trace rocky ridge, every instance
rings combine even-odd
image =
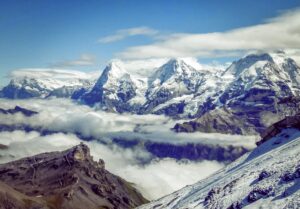
[[[89,148],[84,143],[65,151],[59,152],[45,153],[0,165],[0,184],[9,185],[1,189],[10,196],[1,200],[5,202],[9,202],[12,208],[31,208],[38,203],[37,208],[70,208],[74,209],[89,208],[93,209],[106,208],[133,208],[147,201],[131,184],[105,170],[105,164],[101,159],[97,162],[94,161],[89,152]],[[25,199],[20,200],[20,196],[25,196]],[[11,200],[19,200],[15,202]]]

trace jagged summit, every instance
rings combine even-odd
[[[194,70],[195,71],[197,70],[193,68],[193,67],[187,64],[184,60],[185,59],[176,58],[178,59],[171,59],[165,64],[157,70],[153,77],[155,78],[153,79],[158,79],[160,80],[160,84],[164,83],[166,81],[177,74],[177,75],[190,76]]]
[[[257,65],[261,64],[257,62],[269,62],[273,63],[274,62],[271,56],[267,53],[262,53],[264,54],[251,54],[237,61],[233,62],[229,68],[225,71],[223,75],[227,75],[230,74],[236,77],[240,75],[245,70],[253,66],[253,65]]]
[[[122,112],[127,108],[129,108],[127,102],[134,97],[140,93],[141,89],[137,86],[141,86],[140,81],[133,76],[128,73],[124,68],[121,62],[117,61],[112,61],[104,70],[96,83],[92,89],[92,90],[84,94],[81,98],[84,102],[92,106],[96,105],[106,110]]]
[[[125,70],[123,64],[119,61],[111,61],[106,67],[102,73],[100,77],[96,83],[94,87],[95,88],[100,88],[105,86],[103,85],[107,85],[107,87],[109,87],[108,85],[114,85],[113,82],[116,82],[121,79],[125,77],[130,77],[129,73]],[[114,84],[117,85],[117,84],[118,83]]]
[[[97,78],[98,74],[94,73],[86,73],[74,71],[62,70],[48,70],[44,69],[36,70],[26,69],[28,70],[24,70],[16,71],[12,72],[12,78],[9,84],[3,88],[0,92],[0,97],[15,99],[40,98],[46,98],[50,96],[59,97],[71,97],[74,92],[80,89],[89,89],[95,82],[95,75]]]
[[[0,181],[8,185],[17,191],[29,197],[34,197],[39,196],[42,201],[46,203],[45,205],[51,208],[69,208],[75,209],[88,208],[92,209],[105,208],[132,208],[138,206],[146,201],[128,182],[106,171],[103,160],[95,162],[90,154],[90,149],[83,143],[62,152],[57,152],[45,153],[0,165]]]
[[[124,75],[124,74],[128,74],[128,72],[126,71],[122,62],[118,60],[114,60],[110,62],[105,69],[104,68],[103,75],[104,75],[116,77],[120,77]]]
[[[178,58],[172,59],[158,68],[154,68],[151,76],[144,77],[134,74],[132,70],[126,68],[130,68],[130,64],[117,60],[112,60],[93,84],[89,85],[84,84],[75,86],[67,85],[57,89],[44,88],[40,83],[30,79],[20,86],[14,85],[9,85],[0,92],[0,96],[11,98],[50,97],[48,96],[70,97],[88,105],[104,110],[121,113],[126,112],[142,114],[164,114],[176,118],[198,118],[219,108],[231,109],[237,115],[232,118],[238,118],[242,111],[246,110],[245,120],[251,117],[250,126],[257,126],[261,129],[265,128],[260,116],[268,112],[275,113],[283,111],[277,109],[277,101],[285,97],[300,96],[300,69],[296,62],[290,58],[282,51],[274,52],[250,54],[233,63],[227,68],[207,66],[199,64],[196,59],[186,58]],[[47,86],[55,86],[57,80],[51,80],[50,85],[47,77]],[[229,112],[221,109],[221,112],[209,115],[218,115],[223,112],[227,114]],[[212,130],[219,130],[215,126]],[[253,116],[253,112],[258,113]]]
[[[231,77],[228,82],[220,83],[224,87],[219,93],[215,92],[214,99],[207,97],[205,107],[200,109],[199,116],[195,121],[187,122],[183,124],[178,124],[174,127],[176,131],[191,132],[196,131],[229,133],[232,134],[253,134],[262,133],[269,125],[269,124],[281,119],[287,115],[294,114],[294,108],[290,105],[278,102],[286,98],[295,98],[300,96],[300,67],[290,58],[280,51],[276,53],[266,53],[249,55],[233,63],[220,78]],[[268,115],[274,115],[271,117]]]
[[[11,114],[22,113],[24,115],[29,117],[34,115],[37,114],[38,114],[38,112],[26,109],[19,106],[15,106],[15,108],[11,109],[4,109],[0,108],[0,113],[5,114]]]

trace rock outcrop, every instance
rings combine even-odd
[[[280,133],[283,129],[292,128],[300,129],[300,113],[296,114],[298,115],[290,116],[288,116],[282,120],[274,124],[267,128],[265,132],[261,134],[262,139],[256,143],[258,146],[263,143],[267,141],[271,138],[274,137]],[[288,137],[287,135],[286,137]]]
[[[4,114],[12,114],[21,113],[26,116],[28,117],[32,116],[36,114],[38,114],[38,112],[26,109],[19,106],[15,106],[15,108],[13,109],[4,109],[0,108],[0,115],[1,113]]]
[[[108,208],[120,209],[133,208],[148,201],[132,186],[132,185],[121,178],[114,175],[105,170],[105,165],[103,161],[95,162],[91,156],[88,148],[84,143],[65,151],[59,152],[45,153],[0,165],[0,181],[7,185],[17,192],[11,192],[10,199],[16,199],[20,193],[25,196],[31,198],[37,198],[44,208],[53,208],[78,209],[87,208],[91,209]],[[12,208],[19,208],[18,204],[17,206]]]

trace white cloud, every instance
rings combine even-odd
[[[188,161],[176,161],[172,159],[164,159],[160,160],[154,161],[149,164],[143,167],[134,165],[123,167],[122,170],[116,170],[116,174],[118,174],[122,176],[126,176],[127,180],[135,183],[137,188],[142,191],[144,196],[150,199],[157,199],[161,197],[171,193],[184,187],[184,186],[193,184],[207,177],[222,168],[224,165],[220,163],[213,161],[192,162]]]
[[[99,72],[90,72],[86,73],[81,71],[69,70],[65,69],[47,68],[22,68],[24,69],[20,69],[12,71],[9,76],[11,78],[24,78],[24,77],[40,79],[57,79],[61,80],[68,79],[68,80],[75,79],[91,79],[95,78],[95,79],[99,76]]]
[[[270,19],[266,22],[262,24],[236,29],[224,32],[220,32],[201,34],[172,34],[163,38],[163,40],[156,41],[153,44],[131,47],[116,55],[121,58],[132,59],[157,58],[166,57],[184,57],[188,56],[195,57],[222,57],[236,56],[248,50],[263,50],[286,49],[300,49],[300,9],[295,10],[286,12],[275,18]]]
[[[168,61],[168,59],[164,58],[159,58],[155,59],[150,59],[132,60],[122,60],[114,59],[110,61],[116,61],[120,63],[129,73],[135,75],[139,75],[142,77],[149,77],[156,69],[160,67]]]
[[[82,54],[78,59],[72,60],[67,60],[51,64],[51,66],[56,67],[70,67],[85,66],[89,66],[94,65],[96,60],[95,57],[95,56],[88,54]]]
[[[66,131],[72,133],[80,133],[86,137],[101,138],[121,138],[125,140],[132,140],[134,139],[173,143],[173,144],[198,143],[240,145],[253,148],[256,136],[248,136],[230,135],[210,133],[176,133],[170,130],[176,123],[182,121],[176,121],[161,115],[144,115],[122,114],[111,113],[93,109],[87,106],[78,104],[67,99],[51,99],[12,100],[0,99],[0,107],[5,109],[12,108],[17,105],[40,112],[29,119],[21,114],[11,115],[1,115],[0,120],[0,124],[15,124],[17,123],[28,124],[34,127],[42,127],[49,130],[58,131]]]
[[[153,36],[157,34],[159,32],[155,30],[148,27],[136,27],[134,28],[122,29],[115,32],[117,33],[107,36],[103,37],[98,40],[98,43],[109,43],[119,41],[124,39],[128,37],[140,35],[149,36]]]
[[[115,146],[111,147],[93,141],[91,142],[83,142],[90,147],[92,155],[96,161],[100,158],[104,160],[106,165],[106,169],[115,174],[120,176],[130,182],[134,183],[137,188],[141,191],[144,196],[152,200],[162,196],[168,194],[185,186],[196,182],[206,177],[216,171],[222,168],[224,164],[213,161],[192,162],[188,161],[177,161],[173,159],[157,159],[143,165],[138,164],[137,158],[149,158],[147,153],[138,149],[133,150],[129,149],[123,149]],[[1,150],[0,163],[3,163],[29,156],[45,152],[58,151],[62,151],[78,144],[82,141],[74,135],[70,134],[56,134],[48,136],[41,136],[39,133],[35,132],[26,133],[22,131],[16,131],[12,132],[1,132],[0,135],[2,144],[8,145],[9,149]]]
[[[90,148],[95,160],[102,158],[106,163],[106,168],[113,173],[120,176],[129,181],[134,183],[137,187],[147,198],[154,199],[172,192],[188,184],[191,184],[206,177],[224,166],[223,164],[213,161],[204,161],[198,162],[184,161],[177,161],[174,159],[156,159],[140,145],[133,148],[127,149],[122,148],[110,142],[112,137],[122,138],[124,140],[149,140],[175,144],[196,143],[228,144],[249,146],[253,149],[255,138],[251,137],[245,137],[220,134],[189,133],[176,134],[169,129],[177,122],[164,116],[152,115],[140,115],[118,114],[99,111],[84,105],[80,105],[67,99],[46,99],[12,100],[0,99],[0,108],[6,109],[15,107],[17,105],[40,112],[38,114],[29,118],[21,114],[7,115],[0,114],[0,124],[26,124],[36,127],[41,127],[47,130],[52,130],[68,132],[68,134],[59,133],[46,136],[42,136],[37,132],[26,133],[22,131],[6,132],[0,132],[1,144],[9,145],[9,149],[1,150],[0,163],[11,161],[11,160],[44,152],[63,150],[80,143],[81,141],[74,133],[79,133],[107,142],[106,145],[100,143],[96,140],[85,142]]]

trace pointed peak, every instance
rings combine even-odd
[[[169,60],[166,64],[176,66],[189,66],[187,67],[192,68],[198,70],[203,70],[204,66],[200,64],[196,58],[192,57],[181,57],[177,58],[173,58]]]
[[[184,63],[185,64],[186,64],[185,60],[182,58],[172,58],[165,64],[168,65],[180,65]]]
[[[111,60],[108,64],[108,66],[110,66],[112,68],[124,68],[124,64],[121,60],[117,59],[115,59]]]
[[[275,59],[279,57],[284,58],[288,57],[284,50],[274,50],[272,51],[265,51],[255,52],[249,53],[241,59],[239,60],[248,59],[255,59],[259,60],[276,61],[272,59],[276,58]]]
[[[274,63],[274,61],[270,54],[266,53],[251,53],[253,54],[249,54],[242,58],[238,60],[233,62],[227,69],[224,73],[223,75],[232,75],[237,76],[241,74],[244,70],[249,68],[254,65],[258,62],[263,61]]]
[[[125,70],[123,62],[119,60],[113,60],[111,61],[110,61],[106,67],[103,72],[104,75],[108,76],[108,74],[109,74],[115,77],[119,77],[127,73],[127,71]]]
[[[80,143],[80,144],[73,147],[66,151],[68,153],[68,157],[77,161],[84,161],[86,159],[91,159],[90,150],[88,146],[83,143]]]

